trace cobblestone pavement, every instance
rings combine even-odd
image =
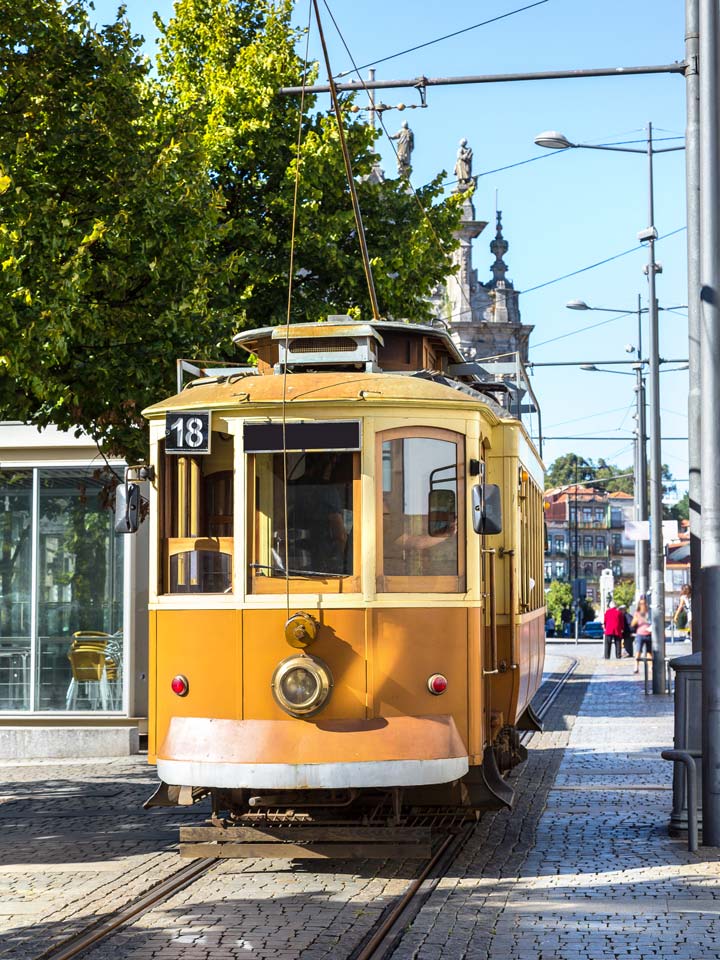
[[[148,766],[144,755],[119,759],[3,762],[0,792],[0,960],[29,960],[99,917],[135,898],[179,868],[176,850],[179,824],[186,818],[198,819],[198,809],[174,808],[144,812],[141,805],[156,787],[154,769]]]
[[[671,765],[659,759],[660,751],[672,745],[672,698],[644,695],[642,680],[632,674],[631,661],[583,660],[561,708],[552,712],[544,734],[534,736],[525,772],[519,781],[515,812],[487,816],[455,865],[422,910],[393,955],[393,960],[426,960],[459,958],[491,960],[600,960],[604,958],[720,958],[720,850],[701,848],[699,854],[690,854],[684,841],[670,839],[666,830],[671,806]]]
[[[645,697],[630,662],[594,660],[598,648],[582,645],[580,668],[551,710],[544,733],[533,736],[529,760],[516,778],[516,810],[483,816],[467,846],[399,943],[393,960],[474,960],[561,960],[672,956],[696,960],[720,956],[720,873],[714,851],[693,855],[667,836],[671,768],[658,755],[672,740],[672,704],[667,697]],[[153,773],[139,757],[102,764],[24,765],[7,769],[0,812],[0,926],[0,960],[32,960],[60,936],[119,906],[184,864],[175,854],[178,825],[185,817],[197,823],[205,814],[197,809],[142,812],[138,807],[149,791]],[[411,861],[310,862],[226,861],[86,954],[86,960],[238,960],[243,957],[314,960],[341,960],[348,957],[418,868]],[[566,645],[555,650],[563,656],[578,654]]]
[[[154,788],[154,771],[142,757],[107,760],[32,761],[4,764],[0,792],[0,960],[33,960],[56,943],[130,901],[187,863],[176,855],[179,824],[200,821],[208,814],[204,807],[143,811],[140,806]],[[88,955],[89,959],[133,957],[268,957],[337,958],[347,956],[376,923],[384,908],[402,893],[417,869],[417,861],[323,862],[226,861]]]

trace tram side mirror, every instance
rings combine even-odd
[[[428,534],[432,537],[445,537],[454,533],[457,526],[457,507],[455,491],[446,489],[435,489],[430,491],[428,498]]]
[[[138,531],[140,522],[140,487],[138,483],[127,482],[116,487],[115,516],[114,530],[119,534],[133,534]]]
[[[482,483],[472,487],[472,506],[473,528],[477,534],[494,535],[502,533],[502,515],[500,489],[499,485]]]

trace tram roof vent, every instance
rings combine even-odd
[[[378,368],[378,346],[383,346],[383,339],[377,330],[369,324],[359,324],[344,316],[330,316],[327,322],[276,327],[272,332],[272,339],[278,343],[278,363],[275,368],[278,373],[287,368],[297,369],[308,368],[312,369],[325,368],[362,369],[367,372],[376,372]]]

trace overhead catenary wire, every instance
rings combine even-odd
[[[479,28],[499,21],[544,4],[550,0],[536,0],[534,2],[481,22],[422,43],[357,67],[353,61],[353,69],[342,72],[336,75],[336,79],[346,76],[353,72],[376,66],[380,64],[407,54],[447,40]]]
[[[541,160],[556,156],[564,155],[567,151],[561,150],[553,150],[542,153],[527,159],[475,174],[472,179],[477,183],[477,180],[483,177],[508,170]],[[631,140],[629,141],[615,141],[611,144],[599,144],[602,146],[619,145],[635,143],[644,141]],[[451,186],[460,181],[457,180],[451,180],[443,182],[442,187]],[[680,138],[672,137],[667,139],[674,140]]]
[[[643,244],[639,244],[634,247],[594,263],[561,276],[518,292],[523,294],[527,294],[545,287],[588,271],[645,248]],[[658,237],[658,240],[667,239],[688,229],[685,225]]]
[[[446,253],[429,215],[408,176],[406,182],[431,233],[433,239],[441,253]],[[352,62],[360,83],[369,95],[369,91],[360,73],[360,68],[355,65],[355,61],[343,34],[332,11],[329,6],[327,0],[322,0],[337,32],[339,38],[348,56]],[[396,157],[397,151],[380,111],[378,118],[382,129]],[[464,291],[460,290],[467,308],[471,310],[471,305]]]
[[[533,349],[537,349],[542,346],[562,340],[567,338],[616,321],[625,317],[632,315],[634,311],[628,311],[592,324],[586,325],[582,327],[557,336],[533,345]]]
[[[616,412],[626,411],[626,406],[619,407],[595,413],[573,418],[548,425],[545,429],[551,429],[563,425],[580,422],[586,420],[608,415]]]
[[[343,120],[337,93],[330,66],[330,62],[317,0],[312,0],[320,40],[326,67],[332,101],[337,123],[337,128],[346,172],[346,176],[351,199],[368,291],[374,320],[379,320],[381,316],[377,299],[361,213],[345,134]],[[326,1],[325,7],[330,12]]]

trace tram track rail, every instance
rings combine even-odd
[[[410,925],[439,884],[474,833],[476,823],[472,823],[446,834],[432,857],[423,864],[417,876],[410,881],[405,891],[384,913],[376,925],[350,955],[348,960],[387,960],[395,950],[404,930]],[[127,925],[190,885],[221,863],[222,859],[213,857],[194,860],[155,885],[138,897],[116,911],[91,923],[81,931],[53,945],[43,952],[35,956],[33,960],[74,960]],[[551,675],[546,682],[553,685],[537,709],[537,716],[543,720],[579,664],[576,658],[566,658],[570,662],[565,670]],[[521,743],[526,744],[536,731],[530,730],[522,732]]]
[[[474,833],[476,824],[472,823],[457,833],[448,835],[433,856],[423,867],[419,875],[411,881],[406,890],[394,904],[383,914],[375,928],[358,948],[350,954],[349,960],[387,960],[395,950],[404,930],[412,923]],[[575,658],[567,658],[569,662],[565,670],[549,677],[552,687],[537,709],[538,719],[543,720],[578,666],[579,661]],[[529,730],[522,732],[521,741],[524,746],[537,731]]]
[[[101,941],[106,939],[119,929],[197,880],[220,862],[213,857],[192,862],[156,884],[133,901],[108,916],[103,917],[80,932],[49,948],[44,952],[36,956],[33,960],[73,960]]]

